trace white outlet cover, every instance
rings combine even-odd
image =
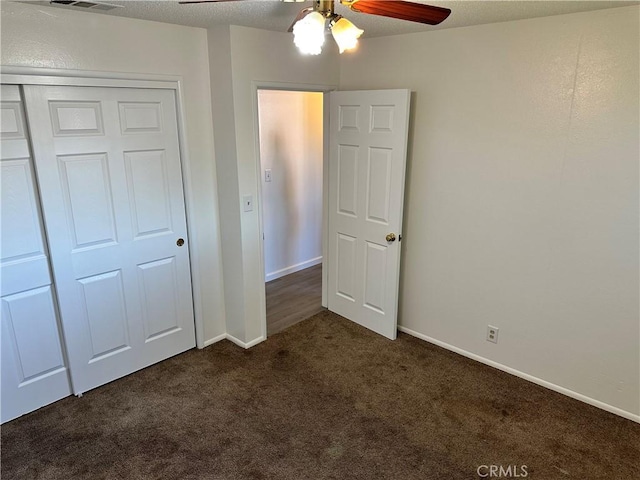
[[[499,329],[500,328],[489,325],[487,327],[487,333],[486,340],[493,343],[498,343],[498,339]]]

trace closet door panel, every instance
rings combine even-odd
[[[2,241],[0,245],[2,364],[1,420],[4,422],[70,395],[71,391],[65,361],[54,293],[50,274],[48,253],[44,239],[41,219],[22,100],[18,86],[2,85],[0,144],[2,153],[0,158],[1,226]]]
[[[25,90],[31,129],[34,133],[34,152],[63,323],[66,335],[74,392],[81,393],[195,346],[195,338],[188,250],[188,242],[177,242],[178,238],[187,239],[174,91],[115,88],[27,86]]]
[[[2,297],[2,313],[7,325],[6,332],[15,357],[19,382],[23,384],[51,372],[64,369],[64,362],[60,343],[50,341],[58,337],[56,314],[50,285],[49,285]]]

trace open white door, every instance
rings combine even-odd
[[[378,91],[344,91],[331,93],[330,120],[328,283],[328,309],[391,339],[396,339],[400,253],[410,96],[410,90],[382,90]]]

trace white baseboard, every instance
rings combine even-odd
[[[246,349],[250,348],[260,343],[267,339],[264,337],[259,337],[249,342],[243,342],[235,337],[229,334],[221,334],[204,342],[203,349],[213,344],[226,339],[243,348]]]
[[[417,332],[402,326],[398,326],[398,330],[402,332],[454,352],[471,359],[503,371],[549,389],[575,399],[591,405],[635,422],[640,423],[640,415],[629,412],[560,386],[533,376],[512,368],[470,352]]]
[[[265,282],[271,281],[281,277],[322,263],[322,256],[320,256],[309,260],[274,272],[268,273],[265,276]]]
[[[266,338],[262,336],[250,341],[251,342],[243,342],[232,335],[226,334],[226,338],[235,344],[245,349],[251,348],[252,347],[266,340]]]
[[[227,338],[227,334],[226,333],[217,336],[205,341],[202,348],[204,348]]]

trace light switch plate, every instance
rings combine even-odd
[[[243,208],[244,212],[249,212],[253,211],[253,196],[251,195],[247,195],[243,196]]]
[[[271,182],[272,180],[272,173],[271,169],[265,169],[265,182]]]

